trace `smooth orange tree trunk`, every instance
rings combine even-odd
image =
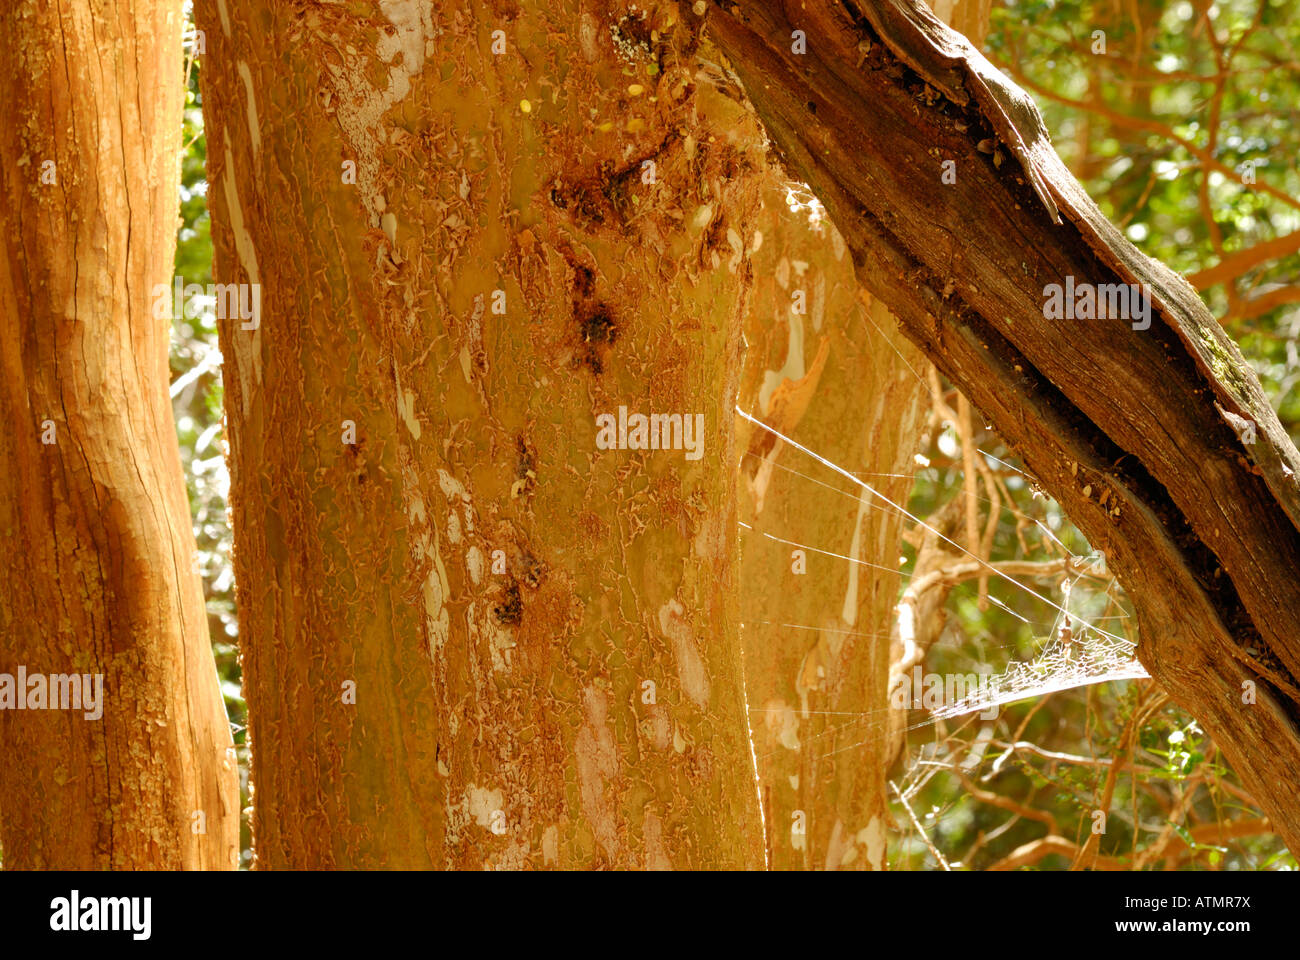
[[[238,793],[233,744],[215,672],[167,386],[169,319],[155,319],[153,287],[171,284],[176,225],[181,89],[181,14],[177,3],[142,0],[133,4],[21,3],[0,18],[0,120],[8,134],[0,140],[0,229],[10,241],[0,271],[0,534],[0,674],[101,676],[100,718],[83,709],[0,710],[0,833],[5,867],[22,869],[227,868],[237,865]]]
[[[899,751],[888,693],[899,577],[902,514],[788,446],[763,427],[745,425],[742,476],[743,633],[747,687],[773,869],[884,868],[890,801],[887,774]],[[768,426],[856,473],[897,504],[907,503],[927,403],[924,356],[903,336],[893,315],[859,285],[847,243],[795,172],[777,170],[766,187],[759,248],[753,255],[755,287],[746,321],[747,354],[740,405]],[[942,0],[935,7],[979,44],[987,31],[990,0],[968,0],[953,10],[952,0]]]
[[[899,586],[900,515],[763,429],[745,422],[742,466],[743,635],[747,686],[773,869],[883,868],[889,819],[886,781],[890,636]],[[764,239],[754,259],[755,290],[746,324],[747,354],[741,406],[772,428],[864,477],[897,503],[906,503],[927,388],[914,371],[926,361],[899,333],[888,311],[861,293],[845,243],[830,223],[786,210],[784,191],[775,182],[767,195]]]
[[[208,2],[196,5],[209,50],[203,74],[217,277],[261,286],[259,321],[222,320],[237,582],[255,792],[253,830],[258,867],[762,867],[762,832],[738,652],[735,403],[763,145],[752,117],[719,90],[726,78],[696,56],[698,18],[670,4],[645,12],[569,0],[470,7],[398,2],[296,9],[279,2]],[[673,449],[608,449],[597,429],[620,413],[677,415],[702,430]]]

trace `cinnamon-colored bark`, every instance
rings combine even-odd
[[[5,867],[21,869],[231,868],[237,865],[239,802],[233,743],[217,681],[167,385],[170,318],[154,313],[154,285],[172,288],[182,79],[181,12],[176,3],[143,0],[106,8],[75,2],[13,4],[0,23],[0,225],[9,245],[0,267],[0,581],[0,674],[75,674],[102,678],[102,717],[78,709],[0,710],[0,833]]]
[[[203,75],[217,277],[263,285],[261,326],[222,322],[235,553],[252,759],[254,845],[258,867],[731,868],[763,866],[762,830],[743,700],[738,624],[735,405],[741,358],[740,332],[763,155],[756,122],[696,70],[697,18],[568,0],[474,6],[379,2],[369,9],[207,1],[195,5],[211,51]],[[596,419],[620,410],[701,418],[700,449],[604,449]]]

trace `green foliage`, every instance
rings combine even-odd
[[[1215,265],[1225,256],[1300,229],[1300,124],[1297,119],[1300,24],[1292,0],[1219,0],[1209,7],[1214,37],[1188,0],[1143,0],[1135,5],[1083,0],[1009,0],[995,6],[989,58],[1035,93],[1059,152],[1107,214],[1143,252],[1188,275]],[[1300,362],[1295,345],[1300,331],[1300,309],[1294,301],[1253,316],[1242,304],[1273,288],[1300,286],[1300,256],[1262,262],[1238,279],[1230,297],[1226,284],[1206,290],[1207,303],[1226,323],[1263,381],[1293,439],[1300,438]],[[1096,31],[1104,32],[1105,53],[1094,53]],[[1241,182],[1253,164],[1255,184]]]

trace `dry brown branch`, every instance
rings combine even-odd
[[[1257,266],[1300,252],[1300,231],[1295,231],[1286,235],[1258,243],[1237,252],[1228,254],[1212,267],[1187,275],[1188,281],[1198,290],[1205,290],[1218,284],[1232,281]]]

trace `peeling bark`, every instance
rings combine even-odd
[[[863,491],[851,489],[759,427],[751,429],[741,468],[749,496],[742,498],[742,517],[751,529],[742,537],[745,669],[773,868],[884,869],[886,827],[890,822],[887,771],[898,755],[906,713],[889,709],[888,681],[902,646],[892,643],[898,593],[902,516]],[[786,172],[781,171],[765,196],[762,246],[754,256],[755,289],[746,323],[747,353],[741,406],[778,431],[863,475],[895,503],[907,501],[926,406],[925,359],[900,333],[894,316],[858,284],[844,238],[823,215],[820,224],[786,209]],[[987,28],[989,0],[969,0],[955,10],[979,39]],[[945,19],[955,14],[950,0],[937,5]]]
[[[699,21],[666,4],[640,15],[594,3],[553,1],[461,11],[426,3],[378,2],[367,12],[273,2],[195,5],[211,51],[203,72],[217,277],[263,285],[261,326],[223,322],[236,570],[253,767],[255,852],[259,867],[637,868],[756,867],[764,863],[759,808],[746,729],[738,641],[734,405],[740,371],[740,322],[751,269],[735,239],[751,236],[764,155],[757,123],[694,62]],[[703,452],[598,448],[597,417],[628,412],[703,415]]]
[[[209,643],[206,616],[167,385],[170,320],[154,316],[153,287],[172,285],[182,84],[180,6],[143,0],[100,12],[83,3],[19,3],[0,20],[0,116],[9,135],[0,140],[0,228],[11,241],[0,271],[0,462],[0,532],[6,545],[0,564],[0,673],[102,675],[102,719],[87,719],[83,709],[0,710],[0,842],[10,869],[139,869],[232,868],[238,864],[239,801],[234,750]]]
[[[774,143],[830,210],[853,252],[860,281],[890,305],[910,337],[998,428],[1113,568],[1137,608],[1143,665],[1213,736],[1291,849],[1300,849],[1300,816],[1293,771],[1300,767],[1300,645],[1294,614],[1300,608],[1299,455],[1286,437],[1248,365],[1185,280],[1137,251],[1108,223],[1057,158],[1031,100],[914,0],[882,0],[867,4],[716,6],[709,15],[713,38],[731,59]],[[1092,284],[1145,283],[1152,303],[1149,330],[1118,317],[1067,322],[1045,319],[1044,288],[1069,276]],[[957,183],[940,183],[942,159],[957,161]],[[793,29],[806,31],[807,54],[791,53]],[[1243,690],[1254,687],[1257,702],[1243,704]]]
[[[746,425],[742,462],[742,599],[746,677],[773,869],[883,868],[884,831],[888,818],[885,747],[889,639],[899,584],[898,568],[882,569],[882,557],[898,558],[902,516],[885,510],[761,428]],[[740,406],[772,427],[851,469],[865,471],[888,497],[906,500],[926,388],[911,368],[924,362],[882,305],[861,294],[846,246],[831,223],[810,224],[807,213],[786,210],[784,183],[775,178],[765,195],[761,246],[753,256],[755,287],[746,324],[747,356]],[[842,838],[831,851],[833,834]]]

